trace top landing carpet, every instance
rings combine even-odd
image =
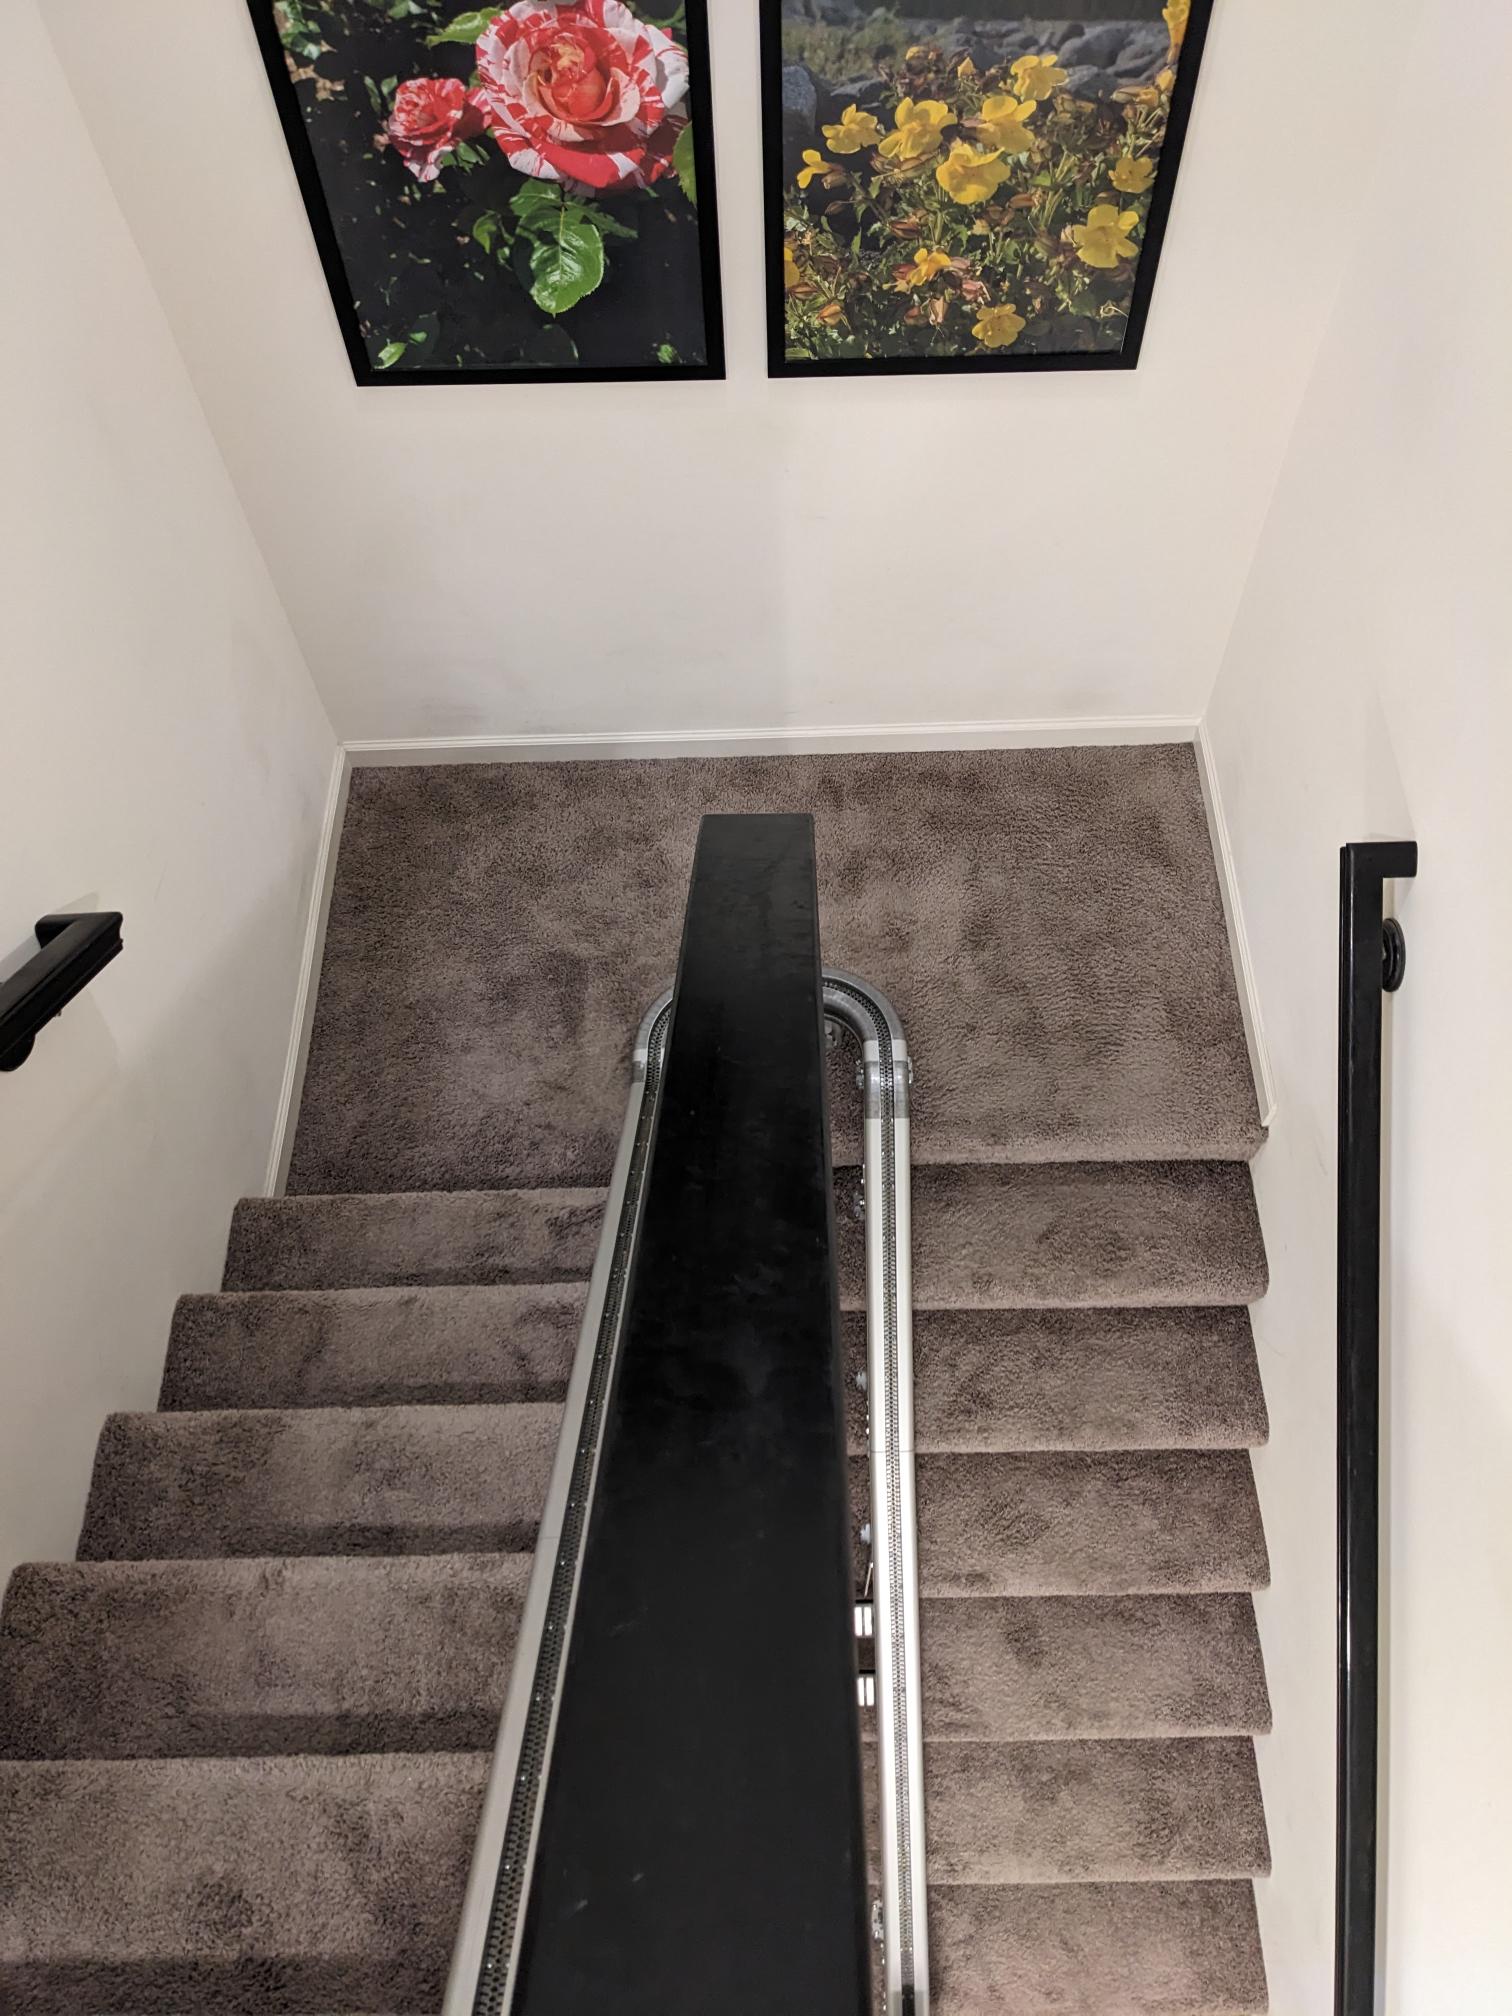
[[[356,769],[343,831],[289,1189],[293,1193],[600,1184],[609,1174],[624,1107],[628,1046],[645,1007],[672,978],[698,820],[707,811],[811,811],[816,820],[824,959],[880,985],[899,1011],[917,1065],[914,1154],[921,1162],[1248,1157],[1262,1139],[1193,751],[1180,746]]]

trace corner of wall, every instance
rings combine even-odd
[[[1264,1028],[1257,976],[1248,937],[1231,839],[1222,799],[1216,756],[1204,716],[1197,724],[1193,739],[1199,779],[1212,838],[1220,893],[1234,965],[1236,985],[1262,1125],[1268,1129],[1274,1122],[1278,1103]]]
[[[289,1044],[277,1105],[265,1186],[267,1196],[280,1195],[285,1187],[308,1054],[341,831],[350,789],[352,758],[348,745],[340,744],[333,759],[321,828],[294,1000]]]

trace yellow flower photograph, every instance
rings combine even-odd
[[[1137,363],[1212,0],[1084,0],[1074,12],[1011,19],[995,0],[965,0],[965,12],[925,14],[926,0],[870,8],[858,0],[761,0],[769,266],[769,367],[775,375],[940,369],[1129,368]]]

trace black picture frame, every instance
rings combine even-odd
[[[1132,292],[1124,344],[1116,351],[922,357],[795,359],[787,355],[783,261],[782,0],[760,0],[763,180],[768,376],[776,378],[854,377],[1080,370],[1131,370],[1138,364],[1212,12],[1214,0],[1193,0],[1161,150],[1160,172],[1154,185]]]
[[[247,8],[354,379],[361,386],[469,385],[720,380],[726,376],[706,0],[687,0],[684,36],[689,62],[689,93],[698,194],[700,278],[707,359],[702,363],[439,368],[419,367],[397,372],[379,369],[369,357],[332,214],[327,201],[319,167],[274,17],[274,0],[247,0]]]

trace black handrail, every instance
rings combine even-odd
[[[40,950],[0,987],[0,1071],[13,1071],[30,1055],[37,1032],[56,1015],[123,949],[121,912],[48,915],[34,926]]]
[[[1338,1629],[1335,2016],[1374,2016],[1376,1973],[1379,1529],[1379,1376],[1383,991],[1396,991],[1405,973],[1405,942],[1398,922],[1384,917],[1384,881],[1415,876],[1418,850],[1414,842],[1352,843],[1341,848],[1338,1169]]]
[[[611,2008],[620,2016],[862,2016],[870,2000],[860,1748],[813,834],[808,816],[711,816],[700,826],[640,1225],[579,1580],[515,1976],[513,2016],[567,2016]]]

